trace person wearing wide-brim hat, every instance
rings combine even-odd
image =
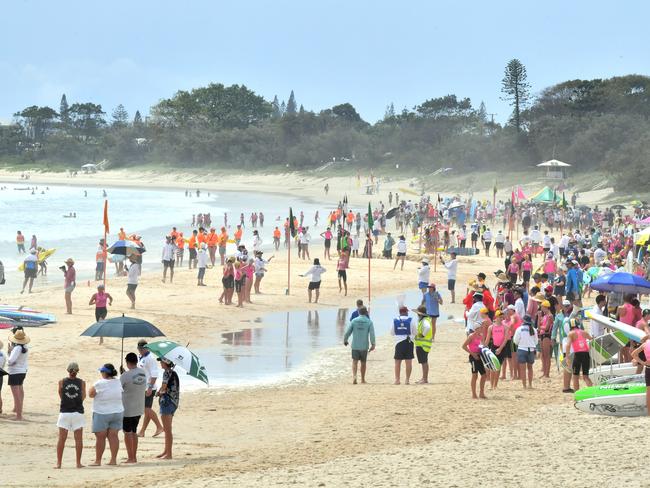
[[[21,327],[10,334],[8,339],[9,343],[8,372],[9,376],[8,381],[8,385],[10,386],[14,402],[15,420],[23,420],[22,411],[23,413],[24,393],[23,385],[28,369],[28,361],[29,351],[26,346],[30,341],[30,339]]]

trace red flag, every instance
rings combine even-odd
[[[105,233],[108,234],[109,232],[109,228],[108,209],[108,202],[109,201],[105,200],[104,210],[103,217],[103,222],[105,229]]]

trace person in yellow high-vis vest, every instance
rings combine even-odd
[[[432,318],[427,314],[426,305],[422,305],[414,310],[418,315],[419,320],[417,326],[417,331],[414,339],[414,343],[416,347],[416,355],[418,363],[422,366],[422,378],[416,383],[420,384],[424,384],[428,383],[428,375],[429,371],[428,356],[432,343],[433,335]]]

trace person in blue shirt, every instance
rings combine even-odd
[[[360,299],[356,301],[356,306],[357,308],[352,312],[349,321],[350,319],[350,322],[359,316],[359,310],[364,306],[363,302],[364,301]]]
[[[360,370],[361,376],[361,384],[365,383],[366,364],[368,351],[374,351],[376,342],[375,333],[373,324],[368,315],[368,309],[364,306],[359,309],[359,316],[350,322],[344,334],[344,345],[347,346],[349,337],[352,336],[352,342],[351,346],[352,360],[353,384],[357,384],[357,373],[358,363],[361,362]]]
[[[432,337],[432,341],[435,341],[437,319],[440,315],[440,307],[443,303],[443,299],[438,291],[437,293],[435,284],[431,283],[428,285],[427,292],[423,296],[422,305],[426,305],[426,313],[431,319]]]
[[[567,261],[566,266],[567,264],[568,270],[566,276],[566,298],[577,306],[580,302],[579,277],[577,261]]]

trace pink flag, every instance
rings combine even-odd
[[[524,195],[524,194],[521,187],[519,185],[517,192],[517,198],[520,200],[524,200],[528,198]]]

